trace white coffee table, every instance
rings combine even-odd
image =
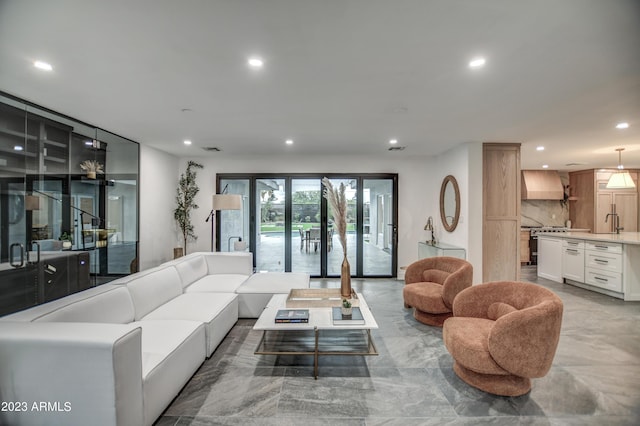
[[[264,331],[262,337],[254,353],[258,355],[312,355],[314,359],[314,378],[318,378],[318,356],[341,355],[352,355],[356,356],[378,355],[376,348],[371,335],[371,330],[379,328],[363,296],[358,292],[359,307],[365,320],[365,324],[347,325],[333,325],[332,307],[322,307],[294,308],[296,309],[309,309],[309,323],[275,323],[275,317],[278,309],[292,309],[286,307],[287,294],[276,294],[270,300],[254,326],[254,330]],[[321,330],[326,332],[321,335]]]

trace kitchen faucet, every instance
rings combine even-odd
[[[616,234],[619,234],[621,230],[624,230],[624,228],[619,226],[620,221],[619,223],[620,218],[618,214],[616,213],[608,213],[605,218],[605,224],[608,220],[608,216],[612,216],[614,217],[613,221],[616,232]]]

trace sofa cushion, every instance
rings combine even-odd
[[[291,289],[302,288],[309,288],[309,274],[304,273],[284,272],[269,272],[265,273],[259,273],[251,275],[235,292],[241,294],[246,293],[267,294],[289,293]]]
[[[434,314],[441,314],[451,312],[451,310],[446,306],[442,297],[443,285],[431,282],[418,282],[420,283],[406,284],[403,289],[403,297],[406,304],[419,310],[424,312],[428,312]]]
[[[139,321],[131,324],[142,328],[142,366],[144,405],[144,424],[151,425],[162,413],[204,361],[205,357],[205,331],[202,323],[193,321],[168,321]]]
[[[181,279],[183,288],[187,287],[196,281],[202,278],[208,274],[208,270],[204,255],[189,257],[189,258],[175,264],[175,267]]]
[[[132,299],[127,288],[123,286],[114,286],[110,291],[104,292],[67,305],[40,317],[35,321],[62,322],[116,323],[126,324],[133,321],[135,312]]]
[[[25,310],[1,317],[0,316],[0,321],[36,321],[40,318],[57,310],[65,307],[71,304],[91,298],[106,292],[109,292],[118,287],[109,284],[105,284],[100,286],[81,291],[50,302],[45,303]]]
[[[222,339],[238,320],[237,296],[235,293],[186,293],[166,303],[150,313],[142,319],[143,323],[149,320],[186,320],[204,323],[207,343],[207,356],[210,356]]]
[[[511,305],[501,302],[493,302],[489,307],[487,313],[487,318],[495,321],[501,317],[512,312],[516,311],[517,309]]]
[[[446,347],[449,352],[456,361],[466,368],[475,372],[484,374],[507,375],[511,374],[496,363],[490,354],[488,346],[488,336],[495,322],[491,320],[481,318],[453,317],[446,320],[443,327],[443,339]]]
[[[208,274],[239,274],[248,276],[253,273],[253,261],[252,254],[247,252],[234,252],[226,253],[217,252],[213,255],[202,254],[204,257],[207,264]]]
[[[180,278],[175,267],[169,266],[153,271],[152,273],[144,274],[128,282],[126,285],[131,295],[135,309],[135,320],[139,320],[160,306],[182,294],[182,287]]]
[[[246,281],[249,276],[247,275],[233,274],[216,274],[212,275],[207,275],[189,286],[185,289],[185,293],[194,292],[210,292],[233,293]]]

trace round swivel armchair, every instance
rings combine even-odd
[[[544,377],[551,367],[559,340],[563,310],[563,304],[560,298],[548,289],[535,284],[520,282],[502,281],[473,286],[460,292],[453,303],[453,317],[446,320],[443,327],[443,339],[446,347],[454,360],[454,372],[465,382],[488,393],[505,396],[520,396],[531,390],[531,378]]]
[[[452,315],[452,307],[454,299],[459,292],[472,285],[473,273],[473,266],[464,259],[443,256],[423,259],[415,262],[407,267],[405,275],[405,285],[403,289],[404,304],[406,308],[412,307],[414,311],[414,318],[420,322],[429,325],[441,327],[444,321]]]

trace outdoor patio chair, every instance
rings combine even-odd
[[[300,227],[298,228],[300,235],[300,250],[302,250],[305,242],[307,240],[306,235],[306,233],[302,227]]]

